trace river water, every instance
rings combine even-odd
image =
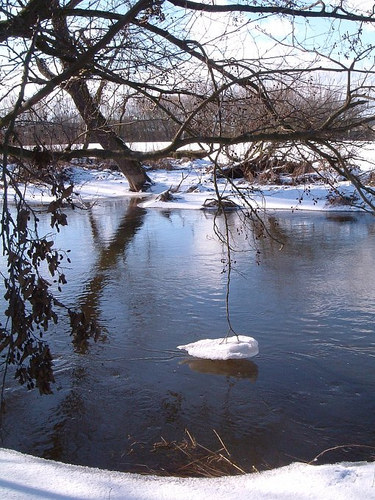
[[[375,451],[364,446],[375,446],[375,219],[370,216],[294,212],[269,214],[265,220],[273,237],[259,237],[258,224],[243,232],[235,212],[228,216],[236,249],[230,287],[229,303],[232,325],[239,334],[254,336],[259,341],[260,355],[241,362],[216,362],[191,359],[175,346],[205,338],[223,337],[227,333],[225,249],[213,232],[214,213],[199,211],[148,211],[138,208],[135,201],[112,200],[96,204],[86,211],[76,210],[69,213],[69,226],[55,237],[56,246],[71,250],[62,299],[70,305],[81,305],[101,324],[101,339],[91,343],[86,353],[74,352],[65,320],[47,334],[54,356],[56,382],[52,396],[42,396],[8,381],[1,433],[3,447],[65,462],[126,471],[177,470],[180,461],[166,448],[154,448],[161,440],[181,442],[186,428],[204,447],[219,449],[215,429],[238,464],[246,470],[265,469],[299,461],[309,461],[327,448],[351,444],[356,447],[339,448],[323,455],[322,461],[371,459]],[[221,217],[215,222],[223,229]]]

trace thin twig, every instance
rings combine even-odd
[[[332,447],[326,449],[321,452],[309,462],[308,463],[308,464],[312,464],[312,463],[317,461],[320,457],[327,453],[331,451],[334,451],[339,449],[352,448],[363,448],[375,450],[375,447],[367,445],[353,444],[348,444],[344,445],[339,445]]]

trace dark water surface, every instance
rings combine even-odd
[[[144,471],[170,467],[173,460],[166,451],[152,452],[153,444],[161,439],[182,441],[185,428],[203,445],[215,449],[219,447],[213,428],[217,431],[237,462],[247,470],[273,467],[299,460],[309,461],[324,449],[346,444],[375,446],[375,218],[366,215],[340,216],[312,213],[277,213],[268,219],[270,229],[284,241],[284,247],[269,238],[259,240],[260,265],[254,252],[248,249],[254,238],[233,228],[239,250],[232,278],[230,300],[233,325],[240,334],[255,336],[261,351],[254,359],[237,362],[215,362],[190,359],[175,347],[204,338],[223,337],[227,331],[225,303],[226,275],[223,271],[224,250],[213,233],[213,214],[195,211],[146,211],[119,200],[97,204],[87,211],[73,211],[69,217],[69,228],[55,238],[57,246],[71,249],[72,266],[66,270],[68,282],[63,291],[63,299],[70,304],[79,304],[96,317],[103,329],[103,337],[84,354],[77,354],[70,343],[67,324],[61,323],[49,335],[55,359],[56,382],[53,396],[40,396],[10,382],[6,394],[6,410],[3,416],[2,446],[65,462],[126,471]],[[355,447],[323,455],[325,461],[370,459],[375,450]]]

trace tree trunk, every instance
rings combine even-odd
[[[86,82],[82,79],[74,79],[65,86],[65,88],[71,96],[78,110],[86,125],[92,139],[100,144],[104,150],[119,151],[126,153],[130,153],[130,148],[128,148],[122,139],[109,127],[105,118],[89,92]],[[115,159],[120,169],[128,180],[131,191],[141,191],[151,181],[139,161],[127,158]]]
[[[65,83],[64,88],[71,96],[79,112],[87,127],[87,129],[94,141],[99,143],[104,150],[119,151],[129,154],[130,150],[123,141],[108,124],[100,109],[99,105],[92,96],[89,91],[86,80],[82,77],[78,76]],[[60,60],[64,70],[69,68],[73,57],[78,55],[74,41],[70,34],[65,17],[59,13],[60,6],[58,0],[51,0],[51,7],[55,9],[55,14],[52,18],[53,25],[58,45],[57,49],[61,52]],[[127,157],[116,160],[119,168],[127,179],[131,191],[139,191],[143,190],[150,180],[140,162]],[[44,74],[52,75],[48,68],[44,66]]]

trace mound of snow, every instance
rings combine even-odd
[[[199,358],[216,360],[243,359],[255,356],[259,353],[258,342],[252,337],[240,335],[225,338],[211,339],[205,339],[185,345],[177,346],[178,349],[185,350],[187,351],[189,355]]]

